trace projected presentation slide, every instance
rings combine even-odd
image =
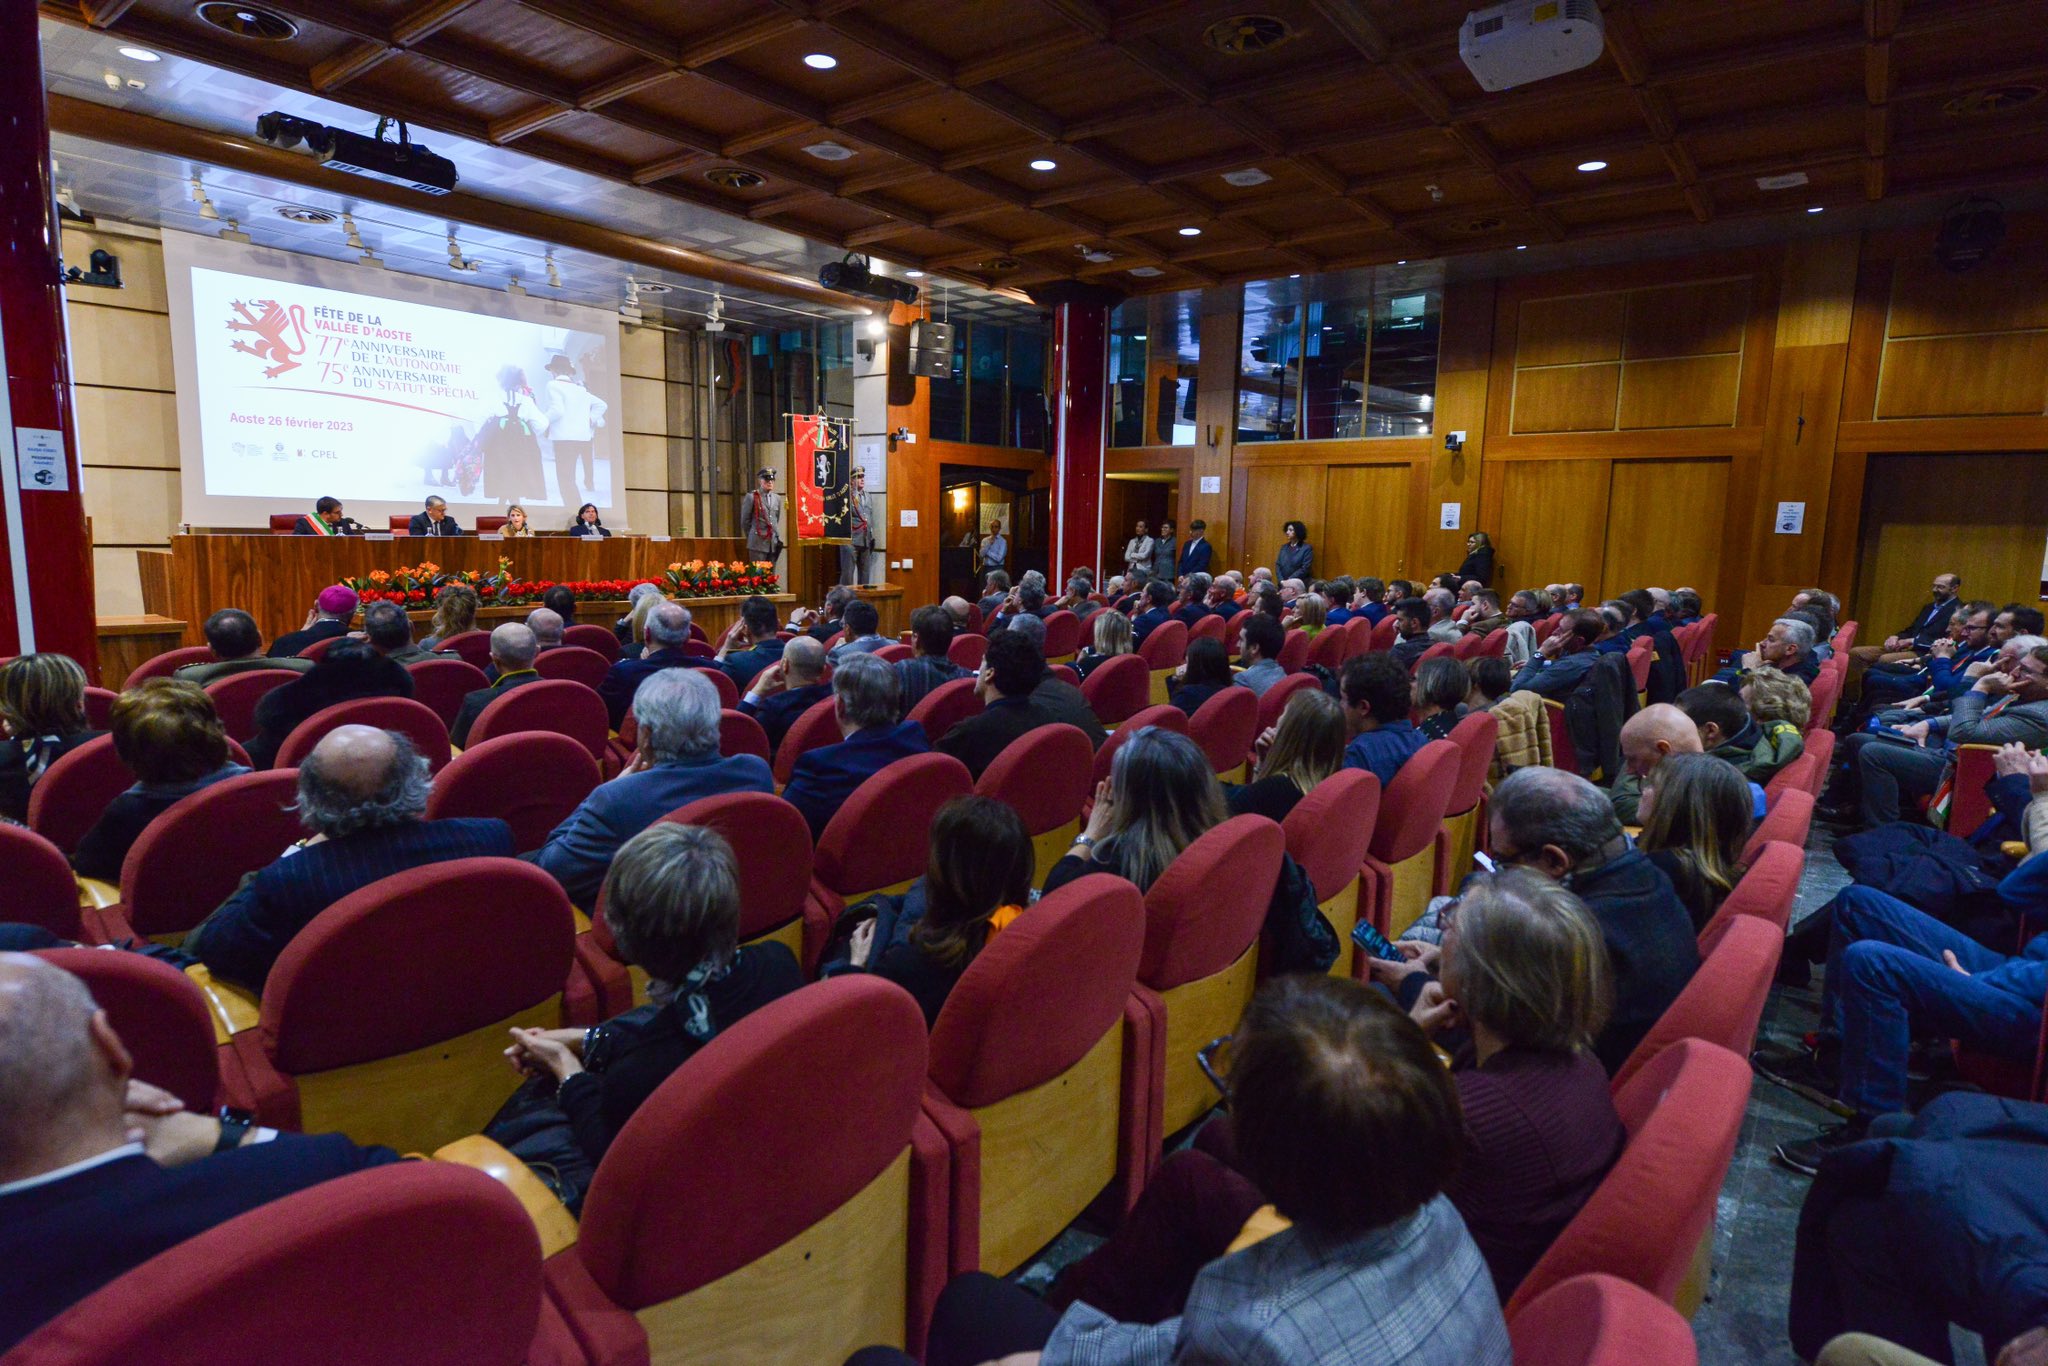
[[[385,512],[415,512],[429,495],[443,496],[462,521],[519,503],[538,529],[560,529],[586,500],[606,512],[623,503],[616,316],[592,310],[307,257],[166,233],[166,268],[171,280],[187,523],[207,525],[260,524],[269,512],[306,511],[322,495],[338,496],[355,519],[379,528]]]

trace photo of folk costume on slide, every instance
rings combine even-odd
[[[558,352],[547,359],[545,391],[535,392],[523,366],[505,365],[495,373],[496,395],[479,410],[473,427],[461,422],[451,423],[444,441],[435,443],[422,457],[427,486],[453,487],[467,500],[569,507],[588,501],[609,507],[613,500],[611,461],[597,453],[595,434],[605,426],[608,404],[583,385],[577,362]]]

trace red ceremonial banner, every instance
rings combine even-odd
[[[824,416],[792,415],[791,472],[796,501],[792,538],[797,543],[845,543],[850,533],[846,525],[848,465],[847,448],[842,424]]]

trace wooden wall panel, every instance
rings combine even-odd
[[[1386,578],[1408,574],[1410,494],[1414,481],[1410,464],[1394,464],[1329,467],[1326,491],[1326,529],[1319,540],[1317,573],[1326,576],[1336,573],[1371,574]]]
[[[1619,292],[1608,292],[1528,300],[1521,303],[1514,361],[1523,367],[1619,360],[1626,314],[1626,296]]]
[[[1743,358],[1740,353],[1632,361],[1624,364],[1616,422],[1620,429],[1643,429],[1734,426]]]
[[[1774,356],[1770,405],[1765,424],[1765,443],[1751,536],[1750,573],[1760,584],[1817,583],[1827,523],[1843,378],[1845,345],[1782,346]],[[1798,535],[1778,534],[1775,525],[1775,505],[1786,500],[1806,503],[1804,530]]]
[[[1494,519],[1498,521],[1496,587],[1512,590],[1553,581],[1578,581],[1585,584],[1589,601],[1601,591],[1596,581],[1604,557],[1610,464],[1599,460],[1517,461],[1502,465],[1501,492]]]
[[[1881,419],[1951,416],[2040,415],[2048,406],[2048,331],[1902,339],[1886,343],[1878,386],[1876,416]]]
[[[2048,529],[2048,452],[2021,454],[1883,454],[1870,456],[1863,483],[1862,530],[1854,605],[1869,632],[1896,630],[1927,599],[1927,585],[1935,572],[1954,571],[1962,575],[1964,598],[2032,602],[2039,598],[2044,529]]]
[[[1901,259],[1896,263],[1886,334],[1891,337],[1933,336],[2048,328],[2048,266],[2035,255],[2008,250],[1969,273],[1957,275],[1926,259]]]
[[[1629,360],[1741,352],[1750,308],[1752,282],[1747,276],[1728,279],[1692,282],[1631,291],[1628,295],[1624,355]]]
[[[1621,368],[1618,362],[1519,370],[1515,372],[1511,430],[1516,433],[1544,433],[1566,431],[1606,431],[1614,428]]]
[[[1284,522],[1298,519],[1306,524],[1311,543],[1320,545],[1327,530],[1324,502],[1328,467],[1317,464],[1254,467],[1238,471],[1244,492],[1243,543],[1237,549],[1233,563],[1246,570],[1261,565],[1269,566],[1283,538]],[[1326,564],[1326,556],[1319,550],[1316,559],[1319,572]]]
[[[1603,597],[1640,586],[1694,587],[1710,600],[1716,597],[1722,561],[1723,533],[1730,468],[1726,460],[1615,461],[1609,493],[1601,587]]]

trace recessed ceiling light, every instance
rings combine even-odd
[[[1131,268],[1129,272],[1133,277],[1152,278],[1160,276],[1164,273],[1160,268],[1153,266],[1141,266]]]
[[[1300,278],[1300,273],[1292,273],[1287,277],[1291,279],[1296,279]]]
[[[160,55],[147,49],[130,46],[125,46],[117,49],[119,55],[135,61],[147,63],[155,63],[161,60]]]
[[[1518,251],[1523,251],[1527,249],[1526,244],[1518,244],[1514,249]]]
[[[1186,237],[1190,237],[1199,236],[1203,232],[1201,228],[1193,226],[1183,226],[1178,231],[1179,235]]]
[[[905,278],[922,278],[925,273],[921,270],[911,269],[904,272]]]
[[[1588,173],[1601,171],[1607,169],[1608,163],[1603,160],[1590,160],[1577,164],[1576,170]]]
[[[826,53],[812,53],[804,56],[803,61],[806,66],[816,70],[829,70],[835,68],[838,64],[838,59]]]
[[[1248,167],[1222,174],[1222,178],[1226,183],[1239,188],[1251,188],[1271,181],[1271,175],[1256,167]]]
[[[1029,165],[1032,170],[1042,172],[1049,172],[1056,169],[1057,163],[1049,159],[1040,158],[1031,161]]]
[[[850,159],[855,156],[854,150],[843,145],[829,140],[803,146],[802,150],[813,157],[823,160],[836,162]]]
[[[1407,259],[1400,259],[1396,261],[1396,265],[1401,265],[1403,266],[1407,264]]]
[[[1810,214],[1817,214],[1823,212],[1823,206],[1811,206],[1806,211]]]

